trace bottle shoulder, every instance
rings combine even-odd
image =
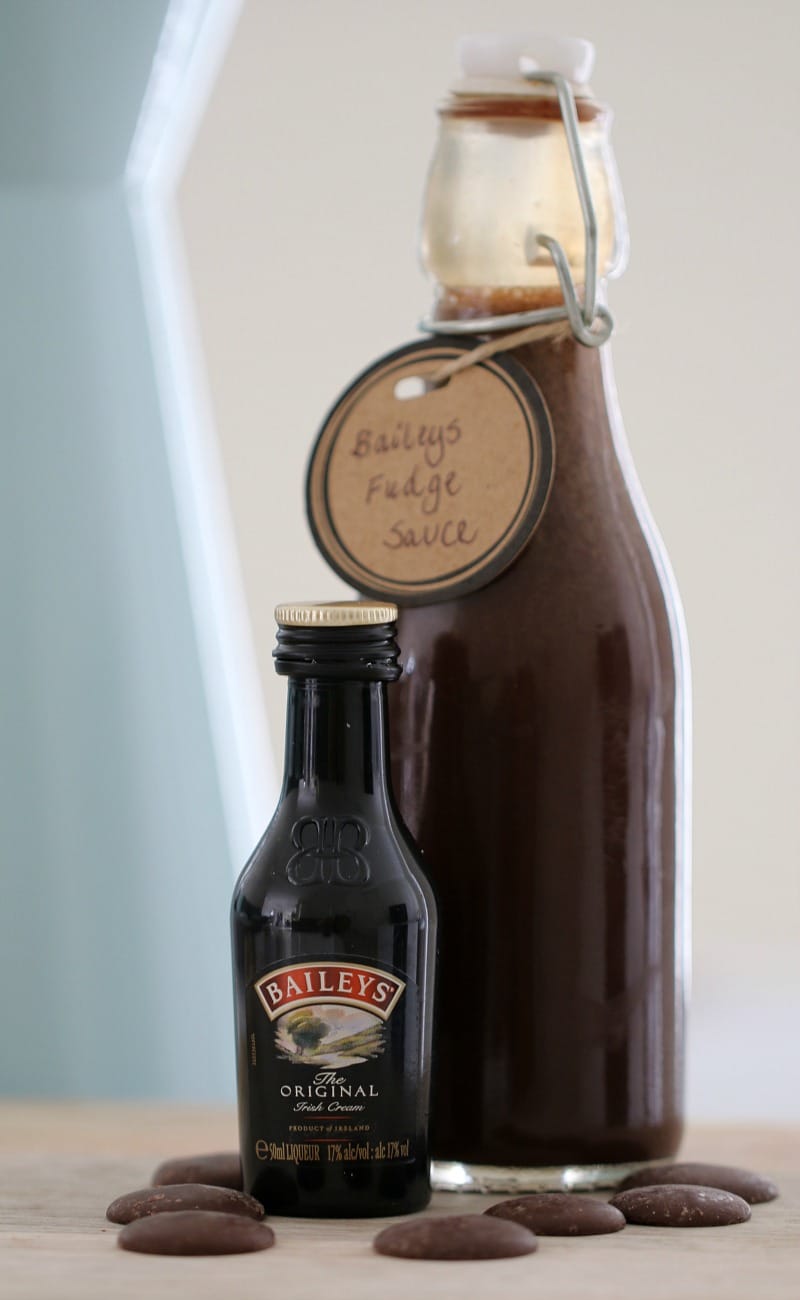
[[[294,912],[298,909],[321,916],[343,913],[378,916],[390,911],[397,920],[402,910],[408,921],[429,923],[435,914],[435,901],[416,847],[390,803],[380,806],[378,801],[356,801],[336,808],[306,805],[283,801],[236,883],[233,904],[234,913]]]

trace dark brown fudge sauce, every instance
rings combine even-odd
[[[612,433],[600,355],[568,339],[539,341],[513,353],[538,382],[552,417],[557,463],[551,497],[537,530],[515,563],[492,583],[465,598],[401,611],[398,636],[406,669],[390,703],[395,789],[405,818],[424,851],[441,907],[441,950],[433,1127],[434,1158],[482,1164],[528,1166],[649,1160],[675,1153],[681,1132],[682,1038],[680,970],[681,917],[676,902],[676,812],[680,805],[679,657],[671,597],[625,480]]]

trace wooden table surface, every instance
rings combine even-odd
[[[676,1230],[629,1227],[619,1234],[579,1239],[541,1238],[538,1253],[521,1259],[452,1263],[391,1260],[371,1251],[371,1238],[388,1220],[313,1221],[273,1218],[278,1243],[272,1250],[251,1255],[203,1258],[178,1258],[138,1255],[115,1248],[116,1228],[104,1219],[105,1206],[118,1194],[147,1184],[155,1164],[166,1157],[235,1147],[235,1122],[232,1110],[142,1105],[0,1103],[0,1295],[3,1300],[129,1300],[208,1300],[271,1300],[513,1300],[536,1296],[548,1300],[800,1300],[800,1129],[705,1128],[690,1132],[681,1153],[684,1157],[745,1165],[775,1178],[783,1193],[778,1201],[755,1207],[749,1223],[729,1228]],[[480,1212],[498,1198],[438,1194],[429,1213]]]

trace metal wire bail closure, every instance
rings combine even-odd
[[[566,254],[559,241],[548,235],[531,233],[525,251],[528,262],[535,262],[538,247],[543,247],[552,258],[564,300],[564,306],[466,320],[439,321],[427,316],[421,323],[421,328],[429,333],[450,334],[478,334],[567,320],[576,339],[585,346],[598,347],[607,340],[613,330],[613,319],[606,307],[597,303],[598,267],[598,235],[596,215],[583,154],[574,95],[571,84],[562,74],[533,69],[526,57],[520,60],[520,73],[527,81],[551,84],[555,88],[565,132],[585,229],[585,280],[583,302],[579,298]]]

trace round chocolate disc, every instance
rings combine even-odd
[[[673,1228],[690,1227],[713,1227],[733,1225],[747,1221],[751,1217],[750,1205],[740,1197],[729,1192],[716,1188],[684,1184],[664,1184],[630,1189],[617,1193],[610,1203],[621,1211],[629,1223]]]
[[[105,1215],[112,1222],[126,1224],[140,1218],[162,1213],[195,1210],[204,1210],[235,1214],[259,1220],[264,1214],[263,1206],[253,1197],[229,1188],[192,1183],[145,1188],[122,1195],[110,1204]]]
[[[134,1252],[170,1255],[217,1255],[252,1252],[266,1249],[274,1245],[275,1238],[272,1229],[266,1225],[240,1215],[210,1211],[189,1210],[155,1215],[137,1219],[122,1228],[118,1236],[118,1245],[122,1248]]]
[[[518,1223],[539,1235],[562,1236],[593,1235],[615,1232],[624,1228],[626,1219],[619,1209],[597,1198],[565,1193],[555,1192],[533,1194],[502,1201],[486,1210],[484,1214]]]
[[[480,1214],[449,1216],[433,1216],[408,1220],[385,1229],[374,1238],[374,1248],[378,1253],[402,1258],[456,1260],[490,1259],[526,1255],[537,1250],[536,1236],[523,1226],[501,1219],[492,1219]]]
[[[777,1186],[771,1181],[754,1172],[738,1167],[696,1162],[657,1164],[640,1169],[627,1177],[619,1186],[619,1191],[637,1187],[670,1184],[699,1185],[721,1189],[732,1193],[752,1204],[766,1202],[776,1198],[780,1194]]]
[[[242,1191],[243,1183],[240,1157],[238,1152],[224,1152],[172,1159],[158,1165],[151,1182],[155,1186],[194,1183],[231,1188]]]

